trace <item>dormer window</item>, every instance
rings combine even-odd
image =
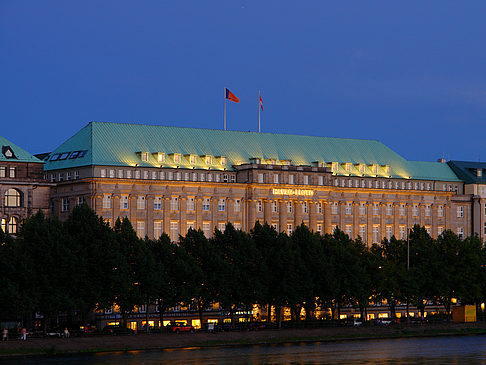
[[[140,159],[141,161],[146,162],[148,161],[148,157],[149,153],[147,152],[143,152],[143,151],[141,152],[136,152],[136,154]]]
[[[172,157],[172,159],[173,163],[178,164],[180,163],[181,159],[181,155],[178,153],[175,153],[168,155]]]
[[[251,158],[250,161],[251,164],[259,164],[261,163],[261,159],[259,158]]]
[[[373,164],[369,165],[369,166],[373,174],[377,174],[378,170],[378,166],[376,164]]]
[[[350,170],[351,164],[349,163],[346,163],[342,164],[345,170],[345,171],[349,172]]]
[[[190,164],[196,164],[196,156],[194,155],[190,155]]]
[[[289,166],[291,163],[291,161],[289,160],[280,160],[280,162],[282,165]]]
[[[158,163],[164,163],[165,161],[165,153],[158,152],[153,154],[155,159],[156,159]]]
[[[16,159],[17,158],[14,153],[11,147],[9,146],[2,146],[2,153],[5,157],[5,158],[9,159],[14,158]]]
[[[330,163],[331,171],[333,172],[337,172],[338,168],[338,162],[332,162]]]
[[[212,156],[210,155],[205,155],[204,158],[205,164],[210,165],[212,164]]]
[[[390,175],[390,172],[391,170],[389,165],[385,165],[383,166],[386,174],[389,175]]]
[[[323,163],[319,161],[314,161],[312,164],[313,166],[318,167],[323,167]]]
[[[218,156],[217,158],[223,166],[226,165],[227,161],[225,156]]]
[[[356,164],[355,166],[359,171],[360,173],[364,173],[365,171],[365,165],[360,163],[361,164]]]

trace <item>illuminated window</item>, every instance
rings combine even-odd
[[[202,208],[203,211],[210,211],[210,200],[209,198],[205,198],[203,201]]]
[[[400,204],[399,213],[400,216],[405,216],[406,205],[404,204]]]
[[[308,204],[307,202],[303,202],[302,207],[302,211],[304,214],[308,213]]]
[[[380,211],[379,213],[380,210],[379,203],[374,203],[373,208],[373,215],[379,215]]]
[[[430,236],[432,232],[431,227],[432,226],[425,226],[425,229],[429,235]]]
[[[145,209],[145,196],[138,196],[137,199],[137,209]]]
[[[331,204],[331,214],[338,214],[338,208],[339,204],[338,202],[334,202],[332,203]]]
[[[143,179],[148,179],[149,175],[149,172],[145,170],[143,172]]]
[[[178,222],[176,221],[171,221],[170,224],[170,233],[171,241],[173,242],[177,242],[179,239],[179,231]]]
[[[195,210],[195,198],[193,197],[189,197],[187,200],[187,210],[191,211]]]
[[[323,224],[319,223],[317,225],[316,231],[320,234],[322,234],[322,225]]]
[[[147,162],[148,160],[148,153],[146,152],[142,152],[141,155],[141,159],[143,162]]]
[[[309,177],[308,175],[304,175],[303,179],[304,177],[304,185],[308,185],[309,183]]]
[[[380,238],[379,227],[378,225],[373,225],[372,236],[373,234],[373,243],[378,243],[380,242]]]
[[[425,215],[426,217],[430,217],[431,215],[431,205],[427,204],[426,206],[425,204]]]
[[[101,169],[100,172],[100,177],[105,178],[106,176],[106,169]]]
[[[459,227],[458,229],[457,227],[457,234],[460,239],[463,239],[464,235],[464,231],[463,227]]]
[[[209,165],[212,164],[212,156],[205,156],[205,163]]]
[[[196,156],[194,155],[190,155],[190,164],[196,164]]]
[[[9,222],[8,220],[8,225],[7,227],[8,233],[12,234],[16,234],[18,229],[18,219],[15,217],[10,217]]]
[[[226,165],[226,157],[222,156],[221,157],[221,163],[222,165]]]
[[[240,212],[241,210],[241,201],[240,199],[236,199],[234,202],[234,211],[236,212]]]
[[[181,163],[180,162],[180,154],[174,154],[173,157],[173,162],[177,164]]]
[[[265,181],[265,175],[262,173],[258,173],[258,183],[264,183]]]
[[[208,222],[203,222],[203,232],[206,238],[209,238],[210,236],[210,223]]]
[[[5,192],[4,197],[4,203],[5,207],[18,207],[22,206],[22,194],[18,190],[11,188]]]
[[[275,184],[279,184],[279,174],[274,174],[273,177],[273,183]]]
[[[291,224],[287,224],[287,234],[290,236],[292,234],[293,230],[293,225]]]
[[[226,208],[226,203],[225,199],[219,199],[218,204],[218,211],[224,211],[226,210],[225,206]]]
[[[352,238],[352,225],[345,225],[345,233],[350,237],[348,238]]]
[[[289,184],[294,184],[294,175],[289,175]]]
[[[127,210],[129,207],[129,197],[126,195],[122,195],[120,199],[120,209],[123,210]]]
[[[360,225],[359,228],[359,236],[360,236],[363,243],[366,243],[366,225]]]
[[[406,238],[406,227],[402,225],[400,226],[399,227],[399,234],[400,240],[406,240],[407,236]]]
[[[188,221],[186,225],[187,229],[188,232],[191,229],[193,229],[194,231],[195,227],[195,222],[191,221]]]
[[[161,163],[165,162],[165,153],[157,153],[157,162]]]
[[[6,176],[6,167],[4,166],[0,166],[0,178],[5,178]]]
[[[226,223],[218,223],[218,230],[223,233],[224,233],[225,229]]]
[[[145,236],[145,222],[141,221],[137,221],[136,226],[137,236],[140,238],[144,238]]]
[[[234,223],[234,228],[237,230],[241,230],[241,223]]]
[[[138,170],[136,170],[134,176],[135,179],[140,179],[140,171]]]
[[[111,209],[111,196],[106,194],[104,194],[103,197],[103,209]]]
[[[154,210],[161,210],[162,208],[162,197],[158,196],[154,198]],[[158,237],[157,235],[156,237]]]
[[[418,205],[416,204],[415,203],[412,207],[412,215],[413,217],[417,217],[418,215]]]
[[[347,202],[345,206],[345,214],[347,215],[351,215],[352,213],[352,204],[351,202]]]
[[[391,216],[393,213],[393,207],[391,203],[388,203],[387,205],[386,214],[387,216]]]
[[[386,239],[387,237],[388,241],[392,236],[392,227],[391,225],[387,225],[385,228]]]
[[[131,179],[132,177],[132,172],[131,170],[127,170],[126,173],[126,178]]]
[[[170,209],[174,211],[180,210],[179,209],[179,201],[178,197],[171,197]]]
[[[109,171],[109,177],[111,178],[115,178],[115,170],[111,169]]]
[[[441,235],[444,231],[444,227],[442,226],[438,226],[437,230],[438,228],[438,235]]]
[[[319,176],[318,179],[318,184],[320,185],[324,185],[324,176]]]
[[[0,222],[1,230],[2,228],[3,232],[7,232],[7,222],[5,218],[2,218]]]
[[[322,213],[322,204],[323,203],[319,202],[317,204],[317,213],[320,214]]]
[[[461,207],[457,207],[457,217],[460,218],[464,217],[464,207],[460,206]]]
[[[10,178],[15,178],[16,176],[16,168],[14,167],[10,167],[10,175],[9,173]]]
[[[162,222],[160,221],[154,221],[154,237],[155,239],[159,239],[162,234]]]

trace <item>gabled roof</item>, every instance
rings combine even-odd
[[[363,164],[366,171],[365,176],[369,176],[372,164],[378,166],[376,175],[398,178],[409,178],[454,181],[459,181],[448,165],[434,162],[414,162],[408,161],[378,141],[354,139],[247,132],[147,125],[99,122],[91,122],[55,150],[44,168],[48,170],[94,165],[157,167],[161,166],[176,167],[172,160],[168,158],[162,163],[157,162],[156,153],[163,153],[167,156],[174,153],[181,155],[181,162],[177,164],[180,168],[224,169],[232,170],[234,165],[249,163],[250,159],[257,158],[262,160],[291,161],[291,165],[311,165],[315,162],[327,163],[338,162],[337,175],[361,175],[359,164]],[[216,157],[209,166],[200,155],[225,156],[227,161],[224,167]],[[143,162],[137,152],[149,152],[148,162]],[[198,155],[197,163],[192,165],[186,155]],[[72,158],[72,152],[86,151],[84,157]],[[345,170],[344,163],[352,164],[349,172]],[[64,159],[51,161],[56,154]],[[386,172],[385,166],[389,166],[389,173]]]
[[[2,162],[6,161],[13,162],[34,162],[41,163],[41,161],[32,155],[15,144],[4,138],[4,137],[0,136],[0,161]]]
[[[467,183],[486,184],[486,162],[459,161],[452,160],[448,162],[449,165],[457,175],[457,176],[463,180]],[[482,170],[481,176],[477,177],[477,172],[478,168]]]

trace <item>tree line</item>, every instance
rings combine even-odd
[[[166,310],[181,303],[190,303],[198,312],[202,323],[204,310],[216,302],[233,317],[237,309],[251,309],[254,303],[274,309],[279,323],[282,307],[291,308],[292,320],[299,320],[303,312],[307,320],[315,319],[317,311],[330,311],[332,318],[340,318],[341,308],[346,305],[356,306],[365,320],[367,309],[371,304],[386,301],[393,318],[397,304],[408,301],[423,313],[428,302],[443,305],[449,315],[454,297],[464,304],[480,304],[486,296],[485,249],[477,236],[461,239],[450,230],[444,232],[436,239],[432,239],[424,228],[417,225],[410,230],[408,242],[394,237],[369,247],[358,238],[354,240],[337,228],[333,234],[318,235],[302,224],[290,236],[265,224],[257,223],[250,233],[237,230],[228,222],[223,233],[217,229],[209,240],[201,230],[190,230],[174,244],[165,233],[158,239],[140,239],[127,218],[116,221],[113,229],[85,204],[75,208],[65,222],[46,217],[40,212],[25,219],[16,237],[0,232],[0,262],[2,282],[0,286],[0,321],[14,314],[32,318],[35,313],[41,313],[47,321],[60,312],[68,313],[76,311],[86,316],[92,311],[118,305],[124,322],[137,305],[158,304],[161,323]]]

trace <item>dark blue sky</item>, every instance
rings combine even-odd
[[[39,1],[1,0],[0,5],[0,115],[1,135],[33,153],[50,151],[91,121],[142,122],[152,124],[223,129],[223,92],[225,85],[240,98],[240,104],[228,103],[228,129],[258,131],[258,89],[262,90],[265,110],[262,114],[262,131],[323,136],[377,139],[410,160],[461,159],[486,162],[486,1],[247,1],[243,0],[227,1]]]

